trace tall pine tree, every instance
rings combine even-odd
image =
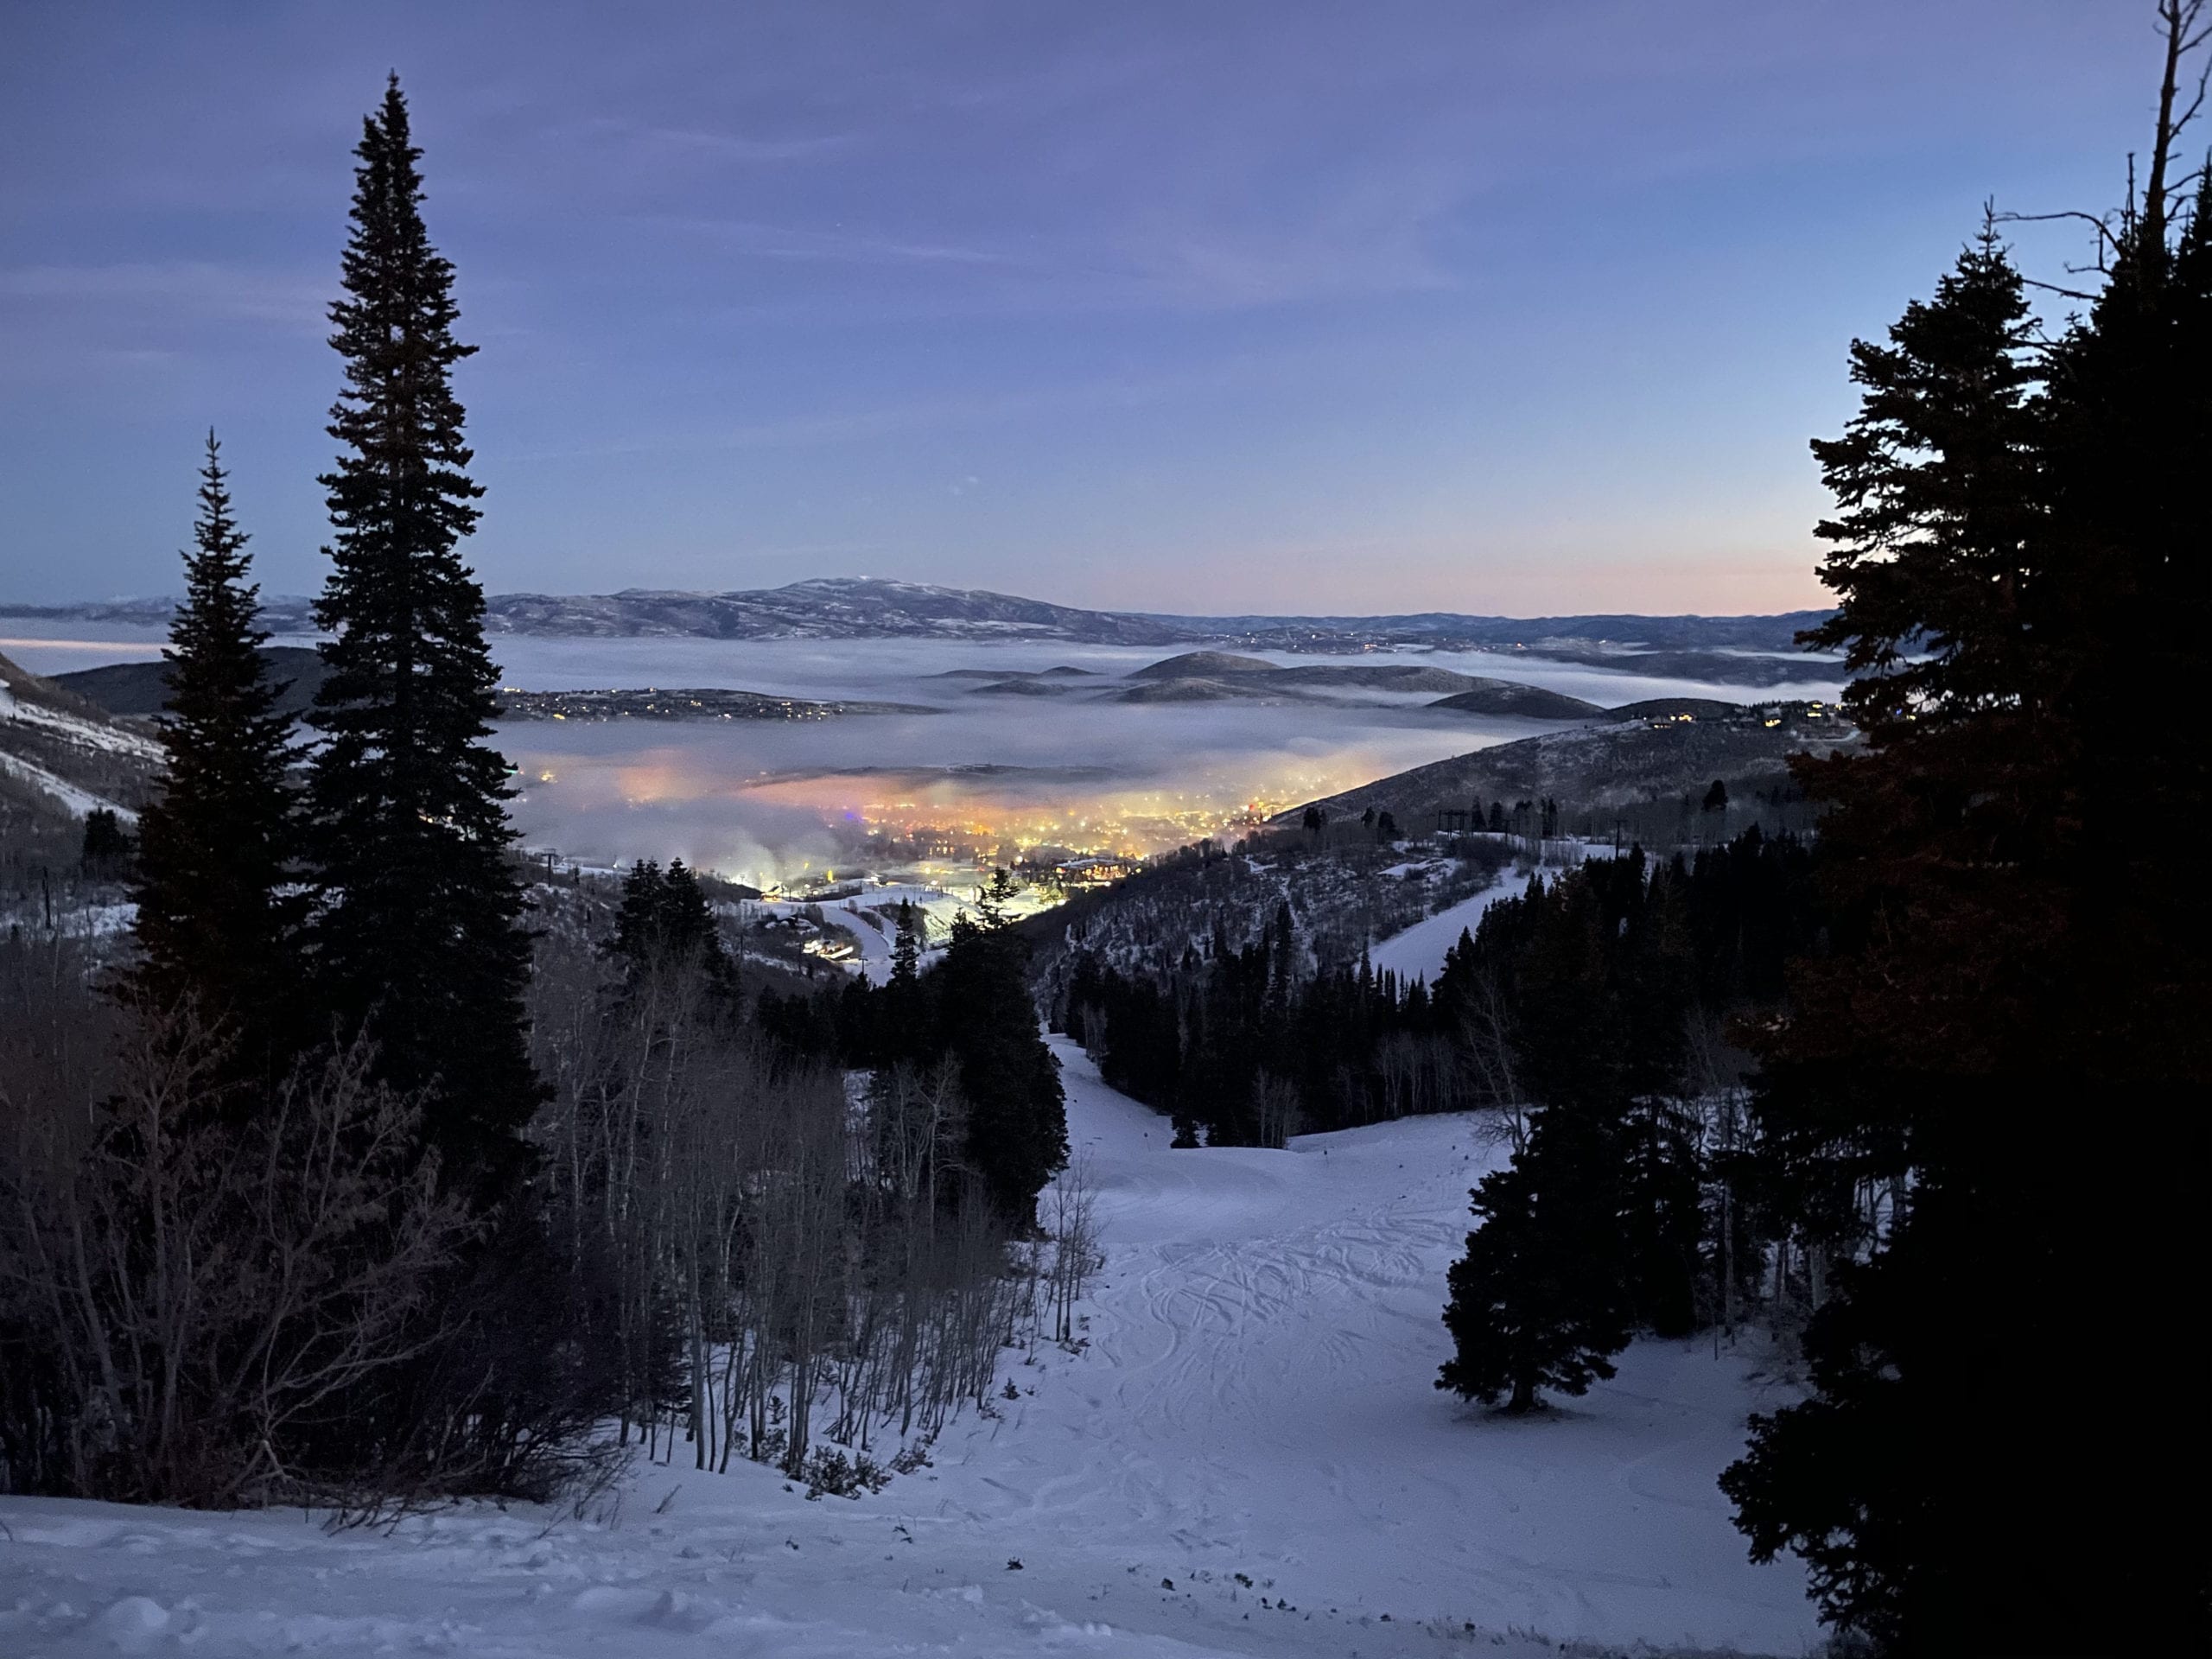
[[[732,964],[721,939],[713,912],[696,874],[678,858],[664,870],[652,861],[638,861],[625,879],[611,951],[632,977],[652,969],[698,970],[719,993],[733,989]]]
[[[1836,922],[1834,954],[1796,964],[1789,1015],[1762,1035],[1757,1106],[1777,1184],[1801,1223],[1853,1217],[1855,1190],[1903,1194],[1886,1237],[1808,1234],[1848,1257],[1805,1338],[1815,1397],[1754,1422],[1751,1452],[1722,1478],[1758,1555],[1795,1548],[1830,1621],[1892,1650],[1976,1652],[2002,1606],[2062,1627],[2032,1586],[2056,1566],[2047,1544],[2070,1529],[2047,1502],[2054,1459],[2005,1473],[2031,1400],[2007,1375],[2018,1344],[2044,1324],[2063,1205],[2038,1224],[2018,1202],[2044,1185],[2062,1135],[2051,1085],[2075,1069],[2049,1007],[2069,900],[2054,863],[2078,818],[2065,808],[2066,735],[2050,711],[2050,632],[2031,625],[2050,568],[2039,520],[2044,487],[2022,282],[1986,232],[1927,301],[1909,307],[1885,347],[1853,346],[1863,407],[1842,440],[1815,448],[1843,511],[1820,532],[1836,545],[1821,570],[1840,607],[1821,632],[1859,672],[1846,698],[1870,739],[1866,753],[1799,765],[1810,792],[1827,799],[1820,867]]]
[[[1771,1154],[1805,1212],[1837,1192],[1886,1190],[1896,1207],[1885,1235],[1861,1239],[1807,1334],[1813,1397],[1755,1422],[1750,1452],[1722,1478],[1757,1554],[1801,1553],[1828,1619],[1897,1654],[2066,1654],[2203,1650],[2212,1592],[2198,1529],[2171,1521],[2161,1500],[2212,1478],[2203,1414],[2143,1410],[2126,1392],[2174,1382],[2172,1287],[2199,1282],[2207,1265],[2196,1194],[2206,1148],[2200,1100],[2212,1084],[2203,886],[2194,842],[2206,812],[2204,741],[2187,708],[2206,673],[2208,505],[2202,459],[2212,448],[2212,261],[2198,262],[2207,226],[2171,216],[2178,68],[2202,9],[2163,0],[2169,51],[2150,190],[2119,221],[2103,291],[2053,353],[2028,355],[2018,276],[1987,240],[1892,332],[1893,353],[1857,352],[1867,396],[1855,428],[1883,441],[1821,447],[1844,507],[1824,575],[1842,604],[1825,637],[1849,646],[1869,752],[1804,771],[1832,804],[1819,855],[1836,919],[1830,955],[1795,965],[1793,1010],[1762,1036],[1758,1107]],[[1888,543],[1860,502],[1890,501],[1905,532]]]
[[[185,555],[186,595],[173,620],[167,658],[168,709],[159,726],[166,761],[161,791],[143,815],[136,895],[140,958],[130,976],[133,988],[158,1006],[228,1028],[241,1077],[282,1070],[283,1009],[297,989],[296,937],[302,906],[291,891],[297,854],[296,805],[286,775],[296,759],[289,717],[275,711],[283,687],[269,678],[246,537],[235,519],[218,442],[211,430],[201,469],[194,550]]]
[[[455,550],[480,518],[451,369],[475,349],[455,340],[452,265],[430,245],[419,209],[423,194],[405,101],[393,76],[379,110],[365,120],[332,344],[346,359],[346,382],[327,429],[345,447],[335,471],[321,478],[337,536],[315,620],[331,637],[320,648],[329,671],[309,718],[324,739],[310,768],[310,808],[320,902],[313,933],[320,984],[342,1022],[367,1025],[380,1046],[382,1074],[396,1086],[431,1090],[425,1123],[455,1179],[490,1192],[520,1162],[520,1132],[540,1095],[525,1050],[522,996],[530,957],[519,877],[510,863],[505,762],[486,743],[498,676],[484,642],[482,589]]]

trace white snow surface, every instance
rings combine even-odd
[[[1516,896],[1526,890],[1527,878],[1508,869],[1490,887],[1376,944],[1370,950],[1370,960],[1376,973],[1394,972],[1402,983],[1419,977],[1433,985],[1443,969],[1446,955],[1459,942],[1463,933],[1473,931],[1487,907],[1502,898]]]
[[[122,825],[135,826],[139,816],[132,810],[122,807],[75,785],[29,759],[0,751],[0,770],[48,795],[65,810],[80,818],[102,807],[114,812]]]
[[[166,752],[156,739],[117,725],[88,720],[18,698],[7,688],[0,685],[0,721],[17,721],[48,730],[86,748],[126,754],[157,764],[166,759]]]
[[[298,1512],[217,1515],[0,1497],[0,1652],[17,1655],[456,1652],[486,1656],[962,1655],[1325,1656],[1556,1653],[1560,1640],[1611,1649],[1803,1654],[1819,1639],[1796,1564],[1751,1567],[1713,1478],[1743,1445],[1748,1364],[1705,1346],[1643,1342],[1621,1357],[1619,1379],[1535,1420],[1510,1421],[1465,1407],[1431,1386],[1449,1344],[1439,1320],[1446,1271],[1466,1230],[1465,1188],[1494,1157],[1465,1116],[1421,1119],[1299,1140],[1291,1150],[1170,1151],[1165,1121],[1104,1087],[1081,1052],[1062,1043],[1072,1137],[1096,1177],[1108,1264],[1086,1304],[1088,1351],[1006,1357],[1020,1398],[959,1421],[936,1447],[936,1465],[864,1499],[809,1501],[756,1465],[719,1476],[652,1464],[634,1469],[618,1517],[472,1508],[331,1536]]]
[[[36,728],[87,750],[127,754],[158,764],[165,753],[156,741],[121,728],[87,721],[18,697],[7,687],[0,684],[0,728],[12,723]],[[81,818],[95,809],[112,810],[124,825],[136,825],[137,814],[79,786],[29,758],[0,751],[0,770],[48,795],[68,812]]]

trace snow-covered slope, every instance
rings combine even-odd
[[[1501,872],[1497,883],[1376,944],[1369,955],[1376,971],[1395,973],[1402,982],[1419,978],[1433,984],[1451,949],[1477,927],[1484,911],[1499,899],[1516,895],[1525,889],[1526,879],[1509,871]]]
[[[1086,1306],[1088,1351],[1007,1360],[1018,1394],[987,1421],[966,1417],[937,1446],[937,1464],[865,1500],[807,1502],[758,1467],[720,1477],[655,1466],[637,1470],[618,1521],[472,1510],[329,1537],[298,1515],[213,1516],[0,1498],[0,1651],[25,1656],[179,1649],[201,1655],[448,1651],[486,1656],[632,1656],[1090,1654],[1154,1658],[1557,1653],[1554,1640],[1799,1655],[1817,1637],[1796,1567],[1751,1567],[1713,1478],[1742,1444],[1746,1365],[1695,1345],[1642,1344],[1624,1356],[1619,1380],[1536,1421],[1492,1420],[1434,1391],[1444,1273],[1465,1230],[1465,1189],[1491,1158],[1467,1118],[1423,1118],[1297,1141],[1293,1150],[1169,1151],[1163,1121],[1104,1087],[1080,1052],[1063,1045],[1072,1136],[1096,1177],[1108,1264]]]
[[[136,826],[137,812],[86,790],[31,760],[0,750],[0,773],[26,785],[70,817],[82,818],[96,810],[113,810],[123,825]]]
[[[97,710],[79,714],[16,696],[11,689],[0,684],[0,721],[38,730],[91,751],[128,756],[150,765],[161,762],[163,752],[156,740],[118,726],[98,716]]]
[[[23,671],[0,655],[0,773],[29,790],[49,809],[79,819],[94,808],[111,807],[125,823],[135,822],[134,803],[142,798],[163,753],[154,738],[117,723],[99,709]]]

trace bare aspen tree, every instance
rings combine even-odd
[[[1297,1086],[1290,1080],[1263,1070],[1255,1074],[1252,1093],[1252,1110],[1259,1146],[1279,1150],[1286,1147],[1289,1138],[1299,1132],[1300,1105]]]
[[[334,1410],[377,1374],[423,1352],[436,1327],[420,1317],[429,1286],[473,1229],[458,1201],[439,1196],[435,1159],[421,1147],[415,1103],[370,1081],[373,1049],[359,1042],[249,1102],[216,1086],[227,1058],[226,1033],[180,1016],[142,1009],[127,1025],[113,1095],[91,1106],[65,1102],[42,1122],[17,1116],[18,1135],[0,1177],[0,1297],[42,1318],[53,1344],[54,1456],[73,1490],[125,1499],[222,1506],[318,1490],[293,1452],[300,1430]]]
[[[961,1161],[968,1114],[955,1061],[853,1078],[769,1053],[696,955],[674,960],[632,952],[618,964],[589,945],[588,925],[540,943],[538,1059],[556,1093],[538,1126],[575,1272],[602,1279],[628,1406],[625,1424],[658,1458],[688,1439],[696,1466],[724,1469],[733,1456],[772,1462],[812,1484],[868,1464],[842,1461],[835,1446],[866,1450],[880,1431],[911,1445],[936,1433],[964,1400],[986,1398],[1022,1301],[1004,1230]]]
[[[1467,1104],[1496,1113],[1491,1126],[1516,1154],[1526,1149],[1529,1126],[1529,1104],[1518,1075],[1515,1037],[1508,1001],[1494,974],[1485,969],[1476,976],[1458,1018],[1454,1042],[1457,1060],[1467,1082]]]
[[[1074,1340],[1074,1308],[1089,1279],[1100,1264],[1096,1215],[1096,1180],[1089,1155],[1079,1153],[1048,1186],[1043,1205],[1052,1250],[1050,1278],[1052,1339],[1064,1344]]]

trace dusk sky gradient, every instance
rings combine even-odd
[[[488,498],[468,556],[493,591],[755,588],[821,575],[885,575],[1116,608],[1185,611],[1755,612],[1819,604],[1810,526],[1826,505],[1805,443],[1848,416],[1845,350],[1930,289],[1993,199],[2017,211],[2113,206],[2149,130],[2157,66],[2148,0],[1859,0],[1855,3],[1322,3],[83,4],[6,0],[0,87],[0,598],[44,602],[176,590],[200,432],[219,428],[266,591],[315,589],[337,359],[324,342],[361,118],[397,67],[423,147],[431,236],[458,266],[462,337],[483,348],[458,373]],[[2058,278],[2087,238],[2052,228],[2020,238],[2031,271]]]

